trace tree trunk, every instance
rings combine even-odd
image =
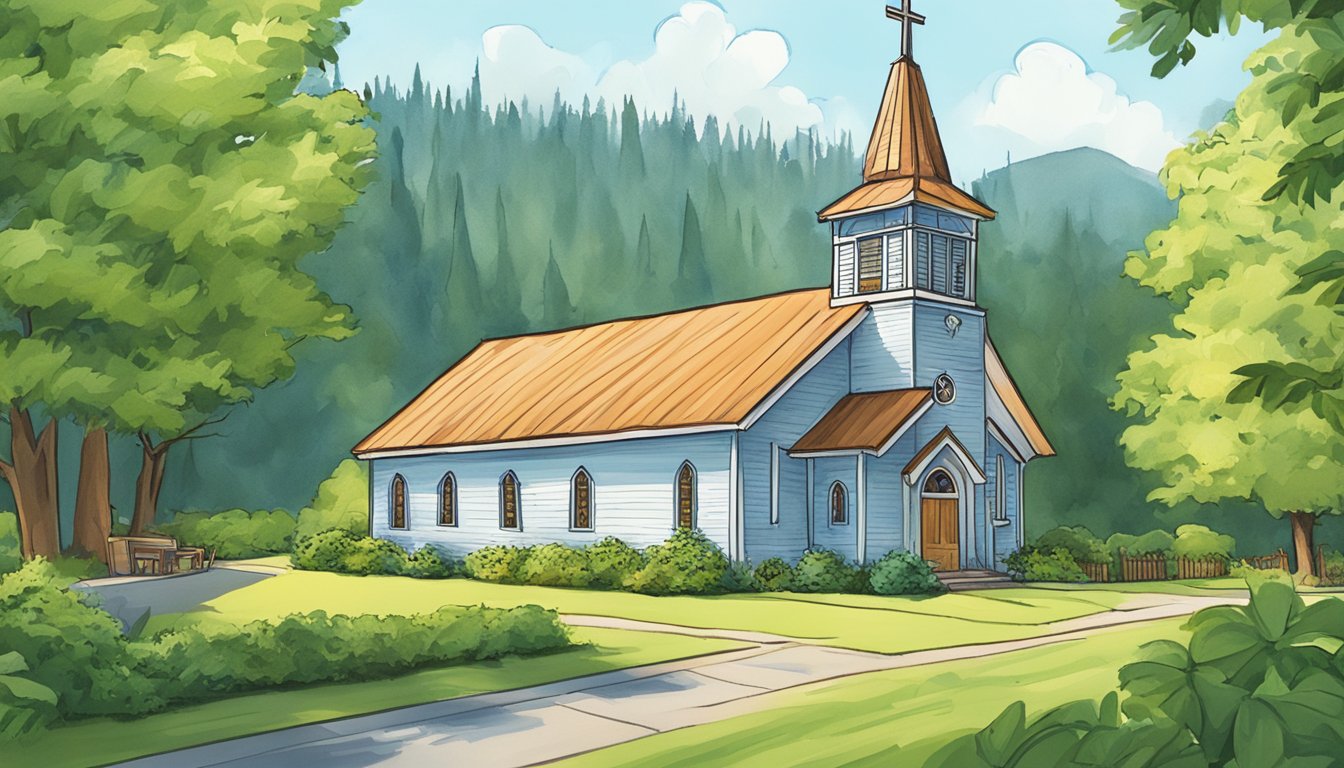
[[[136,498],[130,532],[134,535],[141,535],[153,527],[156,518],[158,501],[163,480],[168,450],[171,444],[165,443],[155,447],[148,436],[141,434],[142,464],[136,483]]]
[[[1314,543],[1314,527],[1317,521],[1316,515],[1306,512],[1290,512],[1290,518],[1296,568],[1294,575],[1296,580],[1300,581],[1318,576],[1315,572]]]
[[[24,559],[40,556],[50,559],[60,554],[57,470],[57,422],[51,419],[39,434],[34,432],[30,411],[11,406],[10,413],[12,463],[0,462],[0,474],[10,486],[16,503]]]
[[[101,561],[106,561],[107,541],[111,529],[110,474],[107,431],[100,427],[88,427],[82,442],[71,553],[81,556],[91,556]]]

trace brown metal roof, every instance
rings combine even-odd
[[[987,337],[985,348],[985,358],[986,374],[991,386],[1002,401],[1038,455],[1046,457],[1055,456],[1056,452],[1029,408],[1011,376],[1008,372],[991,341]]]
[[[919,66],[906,56],[893,63],[865,156],[862,185],[825,208],[819,215],[821,221],[870,209],[890,206],[910,199],[954,208],[988,219],[994,218],[994,211],[953,184],[926,86]]]
[[[794,453],[805,453],[848,450],[880,451],[899,431],[931,398],[931,390],[926,388],[847,394],[810,430],[790,450]]]
[[[812,289],[643,318],[629,319],[555,332],[485,341],[353,449],[356,454],[402,449],[486,444],[531,439],[596,435],[636,430],[738,424],[801,367],[815,352],[867,309],[862,303],[831,308],[829,289]]]

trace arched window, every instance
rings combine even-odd
[[[585,469],[581,467],[575,473],[571,482],[571,517],[570,528],[577,530],[593,530],[592,506],[593,486],[591,477]]]
[[[457,526],[456,507],[456,485],[454,475],[450,472],[443,477],[440,485],[439,526]]]
[[[695,528],[696,498],[697,494],[696,483],[696,473],[690,462],[686,461],[679,468],[676,478],[676,522],[678,528]]]
[[[514,472],[510,470],[504,474],[500,482],[500,528],[511,530],[521,530],[521,526],[519,482]]]
[[[390,489],[391,529],[407,529],[407,493],[406,480],[398,473],[392,480]]]
[[[847,492],[844,484],[836,480],[831,487],[830,494],[830,507],[831,523],[837,525],[847,524],[848,512]]]
[[[958,492],[955,483],[949,473],[942,469],[937,469],[929,475],[923,487],[923,494],[954,495]]]

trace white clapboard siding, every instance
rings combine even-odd
[[[640,548],[665,541],[675,527],[674,479],[683,461],[689,460],[697,471],[697,525],[717,544],[727,550],[728,534],[730,436],[728,432],[649,439],[603,442],[566,446],[375,459],[372,472],[373,534],[414,550],[428,543],[457,556],[489,544],[531,545],[558,542],[581,546],[612,535]],[[570,480],[581,465],[592,477],[593,531],[570,530]],[[521,531],[501,530],[499,483],[505,471],[513,471],[519,480]],[[458,523],[455,527],[438,526],[439,484],[447,471],[452,471],[457,481]],[[390,485],[396,473],[405,477],[409,488],[408,530],[390,529]]]

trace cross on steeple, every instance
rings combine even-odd
[[[886,5],[886,18],[901,22],[903,28],[901,53],[903,57],[907,57],[913,60],[913,25],[924,25],[925,17],[914,12],[911,7],[911,0],[901,0],[901,7]]]

